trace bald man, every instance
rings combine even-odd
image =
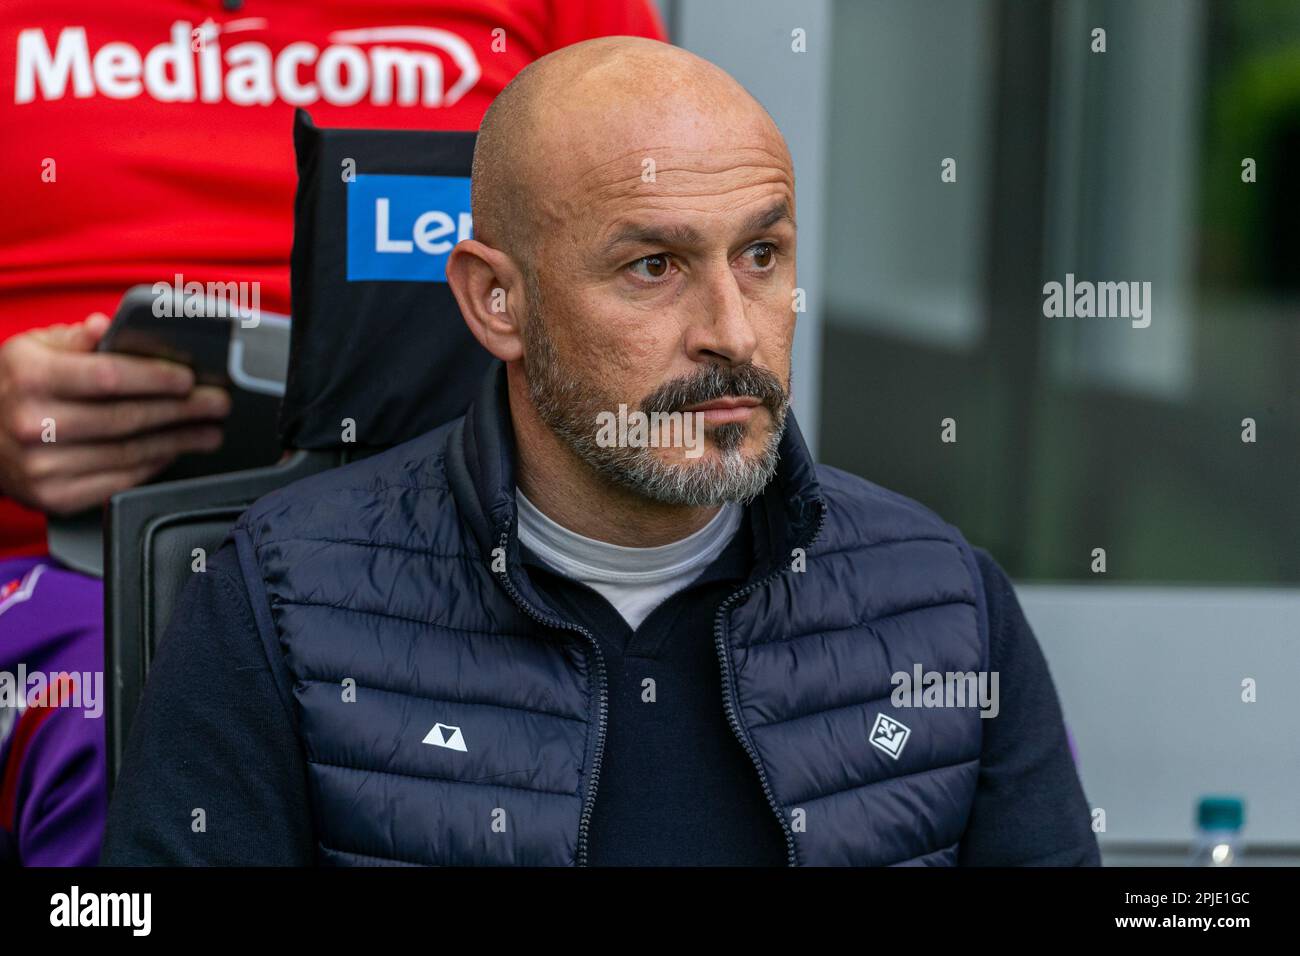
[[[1097,847],[1050,676],[1003,573],[953,527],[914,501],[812,460],[789,407],[797,223],[791,155],[770,116],[726,73],[689,53],[652,41],[610,37],[565,48],[525,68],[487,111],[473,159],[474,236],[454,248],[446,272],[466,323],[497,361],[465,417],[392,450],[262,498],[186,592],[164,641],[134,727],[105,839],[105,862],[154,864],[701,865],[1096,864]]]

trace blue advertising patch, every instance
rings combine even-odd
[[[469,177],[358,174],[347,186],[347,281],[361,280],[446,282],[446,264],[449,252],[459,240],[472,237]]]

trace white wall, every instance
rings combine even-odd
[[[1300,591],[1281,589],[1098,586],[1017,584],[1017,594],[1046,657],[1079,752],[1081,777],[1091,806],[1106,809],[1107,830],[1098,841],[1185,842],[1192,835],[1195,803],[1202,794],[1235,794],[1246,798],[1246,842],[1300,848]],[[1256,680],[1257,702],[1242,703],[1242,680]]]

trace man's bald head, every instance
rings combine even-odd
[[[524,478],[521,489],[552,507],[582,507],[596,495],[618,494],[669,509],[706,508],[725,500],[746,500],[764,488],[774,472],[785,419],[797,296],[794,176],[788,148],[770,116],[736,81],[714,65],[675,47],[643,38],[612,37],[566,47],[526,67],[496,100],[484,119],[475,150],[472,189],[474,237],[457,243],[448,259],[448,278],[465,320],[480,343],[506,364],[511,413],[524,473],[535,468],[543,481]],[[649,444],[612,439],[597,426],[607,415],[630,408],[671,421]],[[686,415],[703,440],[686,449]],[[626,520],[653,522],[654,509],[624,513]],[[572,497],[555,499],[561,487]]]
[[[603,37],[561,48],[526,66],[495,99],[482,120],[473,159],[471,199],[475,238],[508,254],[534,283],[541,232],[557,220],[557,210],[576,211],[570,202],[544,208],[536,201],[543,196],[559,198],[580,185],[585,171],[630,155],[637,165],[657,147],[680,146],[684,128],[707,129],[737,146],[758,145],[780,153],[789,165],[789,152],[772,118],[742,86],[720,68],[678,47],[640,37]],[[736,140],[747,131],[749,142]]]

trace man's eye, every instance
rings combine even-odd
[[[670,268],[670,260],[668,256],[660,254],[643,257],[631,264],[630,268],[641,277],[652,280],[660,279],[667,275]]]
[[[765,270],[769,268],[774,262],[776,251],[775,245],[771,243],[758,243],[751,247],[749,251],[753,256],[753,261],[758,268]]]

